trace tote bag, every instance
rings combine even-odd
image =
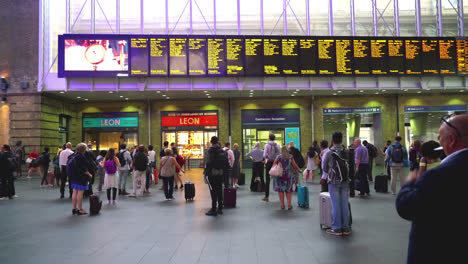
[[[283,173],[283,169],[282,164],[281,162],[277,162],[277,164],[272,166],[272,167],[269,172],[270,177],[281,177]]]

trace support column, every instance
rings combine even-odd
[[[399,0],[393,0],[394,2],[394,36],[398,37],[400,36],[399,13]]]
[[[351,26],[351,35],[354,36],[356,35],[356,31],[355,18],[355,13],[354,0],[350,0],[350,10]]]
[[[332,36],[334,35],[333,20],[333,0],[329,0],[329,6],[328,4],[329,10],[328,8],[329,18],[329,35]]]
[[[415,8],[416,30],[416,35],[417,37],[421,37],[422,35],[422,30],[421,25],[422,27],[421,16],[421,5],[420,0],[415,0]]]
[[[373,28],[374,36],[378,36],[378,30],[377,26],[378,22],[377,5],[376,0],[371,0],[372,2],[372,10],[373,24]]]
[[[361,117],[360,115],[355,115],[353,114],[347,122],[348,137],[350,138],[348,140],[351,144],[355,138],[359,138],[360,133]]]
[[[413,136],[413,138],[409,139],[409,142],[411,142],[415,139],[424,140],[424,135],[426,135],[427,119],[427,113],[412,113],[410,117],[410,121],[411,129]]]
[[[457,4],[458,10],[457,14],[458,18],[458,36],[463,37],[465,36],[464,27],[464,13],[463,0],[458,0]]]
[[[442,12],[442,0],[436,0],[436,5],[437,17],[436,15],[437,23],[437,33],[439,37],[442,37],[443,35],[443,29]]]

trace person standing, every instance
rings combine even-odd
[[[37,149],[34,149],[33,152],[30,153],[28,157],[31,161],[28,167],[28,174],[27,178],[29,179],[33,178],[31,176],[32,171],[35,170],[38,172],[39,176],[43,176],[42,175],[40,171],[40,166],[37,162],[37,160],[39,156]]]
[[[318,153],[316,152],[314,147],[309,147],[309,149],[306,156],[306,164],[307,162],[306,172],[304,176],[305,183],[309,177],[312,179],[312,183],[314,181],[316,172],[314,171],[317,169],[317,165],[316,160],[318,157]]]
[[[418,174],[409,174],[407,181],[400,190],[396,199],[396,209],[399,215],[404,219],[411,221],[411,228],[408,246],[407,264],[424,263],[462,263],[466,256],[466,244],[459,241],[467,233],[465,229],[459,225],[449,230],[445,224],[448,218],[463,214],[467,199],[466,194],[468,163],[468,115],[464,114],[451,117],[445,117],[441,118],[442,123],[439,129],[439,141],[447,157],[443,159],[441,164],[418,177]],[[450,193],[446,199],[446,192]]]
[[[233,183],[234,187],[239,188],[238,181],[238,180],[240,176],[240,158],[241,154],[238,148],[239,148],[238,144],[236,142],[233,146],[233,150],[232,150],[234,158],[234,162],[233,164],[232,171]]]
[[[294,174],[301,173],[301,170],[294,160],[293,156],[289,152],[287,146],[283,146],[281,149],[281,154],[277,157],[273,163],[273,166],[277,164],[277,163],[281,163],[283,169],[282,176],[278,177],[273,177],[273,186],[274,190],[278,192],[279,199],[281,203],[281,209],[285,209],[284,199],[285,193],[287,200],[288,206],[288,210],[292,210],[292,205],[291,203],[292,199],[292,195],[294,183]]]
[[[95,177],[96,172],[99,165],[98,164],[96,161],[96,157],[94,155],[92,151],[92,143],[88,143],[87,146],[85,154],[84,154],[88,161],[89,165],[88,172],[92,174],[92,177],[89,182],[88,190],[85,191],[83,195],[86,197],[87,197],[93,194],[93,190],[92,187],[94,183]]]
[[[75,153],[71,150],[72,146],[73,145],[69,142],[67,143],[66,144],[66,149],[61,151],[60,153],[59,160],[59,164],[61,168],[61,179],[60,192],[61,194],[60,199],[64,198],[65,190],[65,186],[68,180],[69,194],[69,198],[72,198],[73,190],[72,192],[72,187],[70,183],[70,175],[67,174],[67,170],[66,169],[67,163],[69,156]]]
[[[224,187],[226,188],[230,187],[230,182],[232,177],[233,167],[235,159],[233,152],[230,149],[230,143],[226,141],[225,146],[223,149],[226,153],[227,151],[229,166],[225,169],[224,174]]]
[[[44,150],[44,152],[40,155],[38,159],[40,167],[41,167],[42,174],[42,178],[40,187],[45,187],[49,186],[52,187],[53,185],[53,181],[52,183],[48,183],[48,178],[47,180],[48,174],[49,164],[51,160],[50,161],[50,156],[49,152],[50,148],[49,147],[45,147]]]
[[[183,187],[183,182],[182,178],[180,174],[180,170],[176,168],[176,172],[174,176],[174,189],[178,190],[178,182],[180,182],[180,189],[182,190],[184,186]],[[171,149],[174,157],[181,168],[182,168],[185,163],[185,162],[184,158],[180,155],[178,154],[178,150],[176,147],[172,147]]]
[[[411,145],[413,146],[409,152],[409,160],[410,172],[415,173],[418,171],[419,171],[419,166],[421,156],[422,157],[420,152],[422,143],[421,142],[420,140],[414,140],[413,144]]]
[[[21,140],[20,140],[16,142],[15,146],[14,153],[16,157],[17,167],[16,171],[17,175],[15,176],[19,177],[22,177],[22,165],[24,161],[25,151],[25,149],[23,145]]]
[[[269,201],[270,179],[269,170],[270,172],[272,165],[273,167],[273,163],[280,154],[280,148],[279,144],[275,142],[275,135],[270,133],[269,138],[269,142],[265,145],[264,152],[264,157],[266,165],[265,168],[266,182],[264,188],[265,186],[265,197],[261,200],[265,201]]]
[[[97,155],[96,161],[100,166],[99,165],[96,172],[96,176],[99,176],[99,180],[98,191],[101,192],[102,190],[102,186],[104,185],[105,175],[106,172],[104,167],[100,165],[102,161],[103,161],[107,154],[107,151],[103,150],[102,149],[99,153],[98,157]],[[114,150],[114,158],[115,156],[115,148]],[[118,187],[118,184],[117,185]]]
[[[119,179],[119,195],[127,195],[129,194],[126,190],[127,179],[129,175],[130,171],[130,165],[132,161],[131,155],[130,155],[129,151],[126,150],[126,145],[127,144],[123,143],[119,146],[120,149],[118,154],[116,155],[119,160],[120,166],[118,167]]]
[[[369,182],[373,182],[373,166],[374,160],[378,155],[378,150],[374,145],[370,143],[366,140],[365,140],[361,143],[367,148],[368,152],[368,180]]]
[[[254,149],[251,150],[246,156],[250,158],[253,162],[252,171],[251,185],[252,187],[254,182],[257,177],[260,178],[261,184],[263,186],[265,186],[264,178],[263,176],[264,164],[263,160],[264,160],[263,156],[264,152],[260,147],[260,142],[256,142],[255,145]]]
[[[14,178],[13,174],[17,167],[16,160],[17,162],[16,156],[12,153],[9,145],[3,145],[1,149],[0,156],[0,200],[8,199],[12,199],[17,196],[15,190],[14,182]]]
[[[405,162],[409,161],[408,160],[408,153],[406,149],[400,142],[403,139],[399,136],[395,136],[395,142],[387,148],[386,153],[386,161],[389,165],[391,173],[390,172],[391,178],[391,191],[394,196],[396,193],[396,181],[398,176],[400,183],[400,188],[405,184],[404,168]]]
[[[349,185],[349,169],[347,165],[348,158],[346,149],[342,145],[342,132],[335,132],[332,136],[333,145],[330,149],[324,156],[323,163],[324,163],[323,170],[328,174],[327,181],[329,188],[330,197],[332,208],[332,212],[333,220],[331,229],[327,230],[327,234],[340,236],[345,235],[351,235],[350,222],[350,213],[348,205]],[[321,183],[326,182],[322,178]]]
[[[348,155],[349,175],[349,181],[350,197],[353,198],[355,197],[355,184],[354,180],[356,175],[355,169],[356,171],[355,164],[355,148],[353,144],[351,144],[348,148]]]
[[[305,166],[305,161],[300,151],[295,147],[295,144],[292,140],[288,145],[288,150],[291,155],[292,155],[295,162],[297,166],[301,169]],[[295,191],[297,192],[297,187],[299,183],[299,175],[296,173],[294,173],[293,178],[293,183],[295,187]]]
[[[100,167],[105,171],[104,186],[106,190],[107,197],[108,199],[107,204],[111,204],[111,191],[112,193],[112,204],[115,205],[116,201],[117,190],[119,183],[118,177],[117,168],[121,166],[121,165],[118,159],[115,155],[115,148],[110,148],[103,159],[100,159]],[[100,154],[104,154],[101,150]],[[99,158],[101,155],[97,157],[99,161]]]
[[[159,155],[161,159],[162,158],[166,156],[165,151],[168,147],[169,146],[169,142],[167,141],[166,140],[163,144],[163,148],[161,150]]]
[[[152,182],[151,177],[151,176],[154,172],[154,170],[156,167],[156,160],[155,153],[153,145],[149,145],[148,148],[149,167],[150,173],[149,171],[149,175],[147,175],[146,188],[146,190],[145,190],[147,194],[151,193],[149,189],[150,183]]]
[[[172,154],[172,150],[170,148],[166,148],[165,151],[166,156],[165,156],[161,158],[159,166],[160,170],[160,176],[162,180],[163,178],[163,187],[165,196],[167,201],[174,200],[173,193],[174,177],[176,168],[177,168],[183,172],[182,168],[179,165],[175,159]]]
[[[388,177],[389,180],[391,176],[390,167],[387,162],[385,158],[384,165],[385,163],[384,167]],[[386,143],[385,147],[384,147],[382,155],[385,157],[386,157],[386,151],[391,144],[392,144],[390,140],[387,140]]]
[[[360,139],[354,139],[355,155],[355,167],[356,171],[355,175],[357,182],[358,180],[358,185],[356,185],[356,189],[359,187],[360,194],[359,194],[362,199],[365,195],[370,196],[370,191],[368,179],[369,160],[369,156],[367,148],[362,145]]]
[[[222,149],[219,143],[219,139],[215,136],[213,136],[210,141],[212,146],[208,150],[205,171],[205,180],[209,186],[212,203],[212,208],[205,214],[208,216],[216,216],[219,214],[223,214],[222,210],[223,208],[223,190],[222,188],[224,172],[225,168],[230,165],[228,165],[227,153]]]
[[[137,197],[137,186],[139,181],[141,184],[140,190],[140,194],[138,196],[142,197],[145,187],[146,176],[146,172],[148,165],[148,158],[145,152],[145,146],[141,145],[137,147],[137,151],[134,156],[133,161],[133,192],[128,196],[131,197]]]
[[[321,183],[321,192],[328,192],[328,184],[326,181],[328,177],[328,174],[324,171],[323,170],[324,163],[323,161],[324,157],[329,150],[328,140],[322,140],[320,143],[321,153],[318,155],[321,156],[320,161],[320,166],[322,171],[320,185]]]
[[[92,174],[88,171],[89,165],[89,160],[85,157],[86,147],[86,143],[81,143],[76,146],[76,153],[71,158],[70,163],[66,166],[71,175],[69,175],[70,179],[70,185],[73,190],[73,194],[72,199],[73,207],[72,214],[83,215],[87,214],[87,212],[83,210],[82,204],[83,196],[84,191],[88,190],[89,186],[89,181],[92,177]]]

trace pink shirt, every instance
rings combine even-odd
[[[234,154],[233,154],[232,150],[228,149],[230,148],[224,147],[223,150],[226,151],[227,151],[228,155],[228,159],[230,167],[232,168],[235,160]]]

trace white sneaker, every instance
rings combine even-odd
[[[132,197],[136,198],[136,195],[135,194],[131,194],[127,196]]]
[[[50,184],[47,186],[52,187],[55,185]]]
[[[235,184],[235,187],[237,188],[241,187],[237,184]]]
[[[5,197],[0,197],[0,200],[7,200],[9,198]]]

